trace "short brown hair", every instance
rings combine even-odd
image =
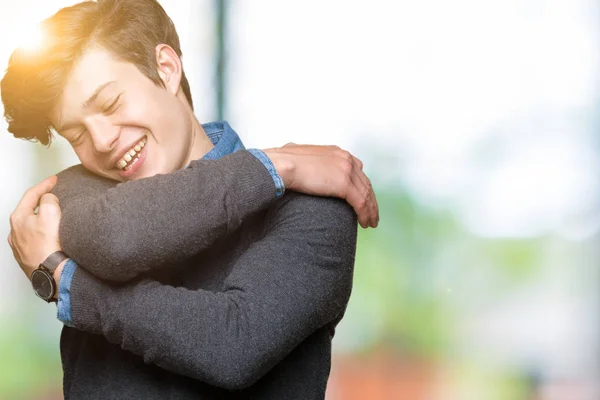
[[[52,137],[52,127],[48,116],[59,99],[66,80],[76,61],[91,46],[99,46],[110,52],[119,59],[134,64],[140,71],[157,85],[165,87],[158,73],[155,51],[156,46],[163,43],[172,47],[178,56],[182,56],[179,38],[173,23],[157,0],[99,0],[82,2],[60,10],[41,24],[44,40],[42,47],[34,51],[18,48],[11,55],[6,73],[0,84],[0,92],[4,106],[4,115],[8,123],[8,129],[14,136],[48,145]],[[189,104],[193,106],[188,80],[183,72],[181,86]]]

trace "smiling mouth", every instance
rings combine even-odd
[[[141,151],[144,147],[147,142],[147,137],[143,137],[140,141],[124,154],[124,155],[116,164],[117,168],[122,171],[126,171],[128,170],[139,161],[139,156]]]

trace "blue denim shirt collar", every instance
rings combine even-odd
[[[213,149],[203,156],[202,159],[210,160],[214,160],[237,151],[245,149],[244,145],[236,132],[232,129],[228,123],[224,121],[214,122],[201,125],[205,132],[214,145]]]

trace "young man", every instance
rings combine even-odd
[[[58,318],[66,324],[61,339],[65,397],[86,399],[323,398],[329,372],[332,331],[342,316],[350,294],[356,237],[356,216],[343,200],[313,196],[298,193],[345,198],[355,208],[362,226],[376,226],[378,218],[373,192],[358,160],[337,148],[292,145],[279,149],[245,151],[235,132],[225,123],[200,125],[193,114],[189,86],[182,68],[178,38],[171,21],[155,0],[109,0],[83,3],[62,10],[45,22],[46,43],[36,54],[15,50],[1,85],[2,97],[10,130],[15,136],[49,142],[51,128],[70,141],[82,164],[59,174],[59,179],[51,178],[29,190],[11,216],[10,244],[17,260],[42,298],[58,298]],[[70,258],[60,257],[62,249]]]

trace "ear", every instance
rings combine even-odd
[[[182,73],[182,68],[181,59],[171,47],[165,44],[160,44],[155,48],[157,65],[159,75],[163,82],[166,88],[174,94],[177,94],[180,88]]]

